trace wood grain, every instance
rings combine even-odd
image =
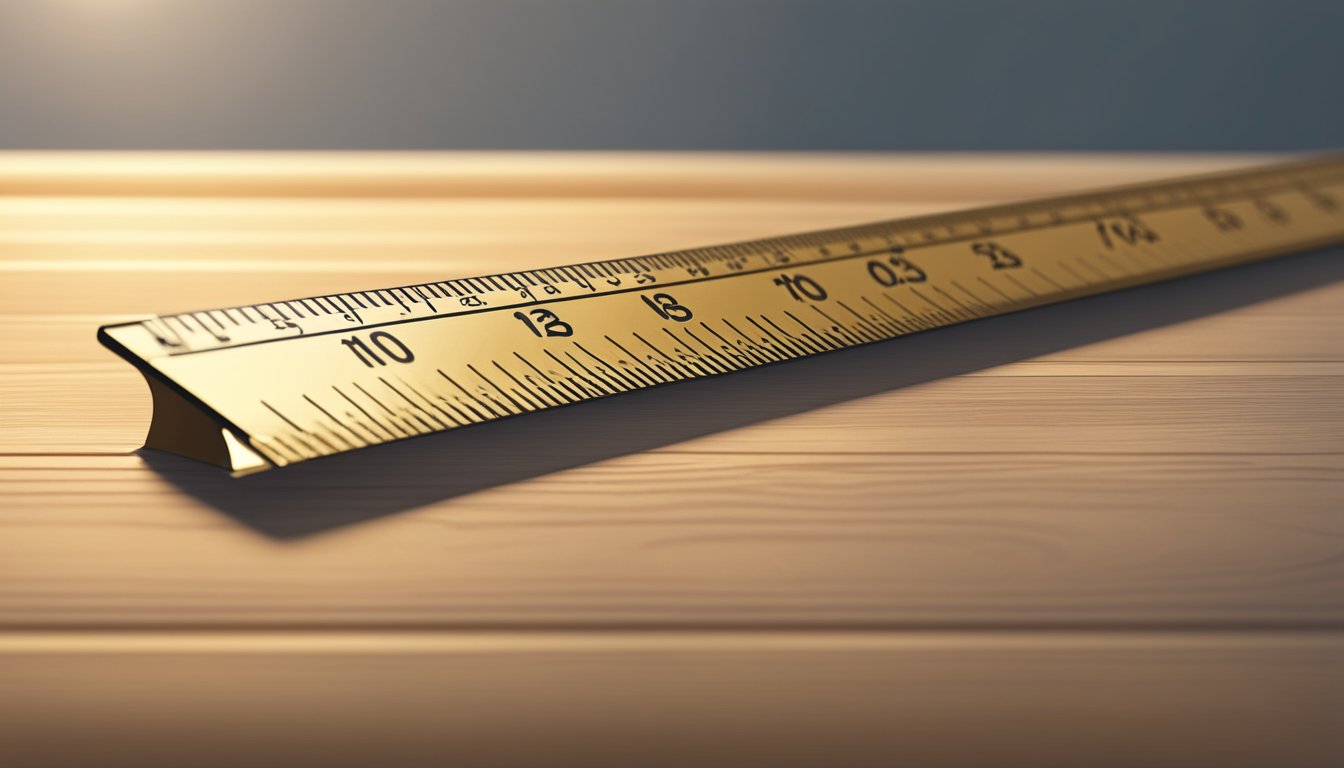
[[[146,314],[700,245],[1246,164],[1252,157],[457,155],[0,155],[0,620],[0,742],[24,764],[346,764],[435,762],[889,764],[894,754],[921,765],[1334,765],[1344,758],[1344,641],[1344,263],[1337,252],[1305,255],[944,330],[780,366],[558,410],[233,481],[207,465],[136,451],[149,420],[149,395],[138,375],[93,341],[96,325]]]
[[[0,729],[9,759],[21,765],[198,766],[538,765],[1013,766],[1044,768],[1217,765],[1221,768],[1255,768],[1286,763],[1304,768],[1336,766],[1343,669],[1339,636],[1183,635],[846,634],[564,634],[529,635],[456,633],[448,635],[121,636],[75,639],[46,635],[9,641],[0,656],[13,695],[0,697]]]
[[[1119,626],[1339,626],[1344,623],[1339,499],[1344,490],[1344,456],[935,453],[864,455],[706,453],[693,450],[647,452],[511,483],[523,468],[471,466],[472,478],[433,480],[433,471],[470,442],[397,454],[416,466],[388,473],[376,486],[339,471],[303,473],[245,490],[213,469],[166,461],[167,479],[135,456],[11,457],[0,466],[0,498],[6,510],[0,612],[7,627],[187,627],[718,626]],[[334,522],[363,522],[295,543],[266,543],[240,522],[284,537]]]

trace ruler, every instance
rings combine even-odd
[[[386,443],[685,380],[716,376],[1103,292],[1344,242],[1344,158],[1335,157],[914,218],[651,255],[164,315],[98,329],[99,340],[146,375],[155,409],[145,446],[208,461],[241,475]]]

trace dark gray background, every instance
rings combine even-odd
[[[0,148],[382,148],[913,149],[1321,149],[1344,145],[1344,2],[1197,0],[1138,0],[1123,3],[965,0],[882,2],[835,0],[0,0]]]

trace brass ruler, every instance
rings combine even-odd
[[[101,342],[144,372],[154,396],[154,415],[146,445],[221,465],[240,474],[688,379],[709,377],[1126,287],[1344,242],[1344,158],[1330,158],[712,247],[533,270],[165,315],[99,329]]]

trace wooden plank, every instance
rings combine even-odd
[[[648,393],[397,449],[278,480],[229,481],[208,468],[119,457],[88,467],[37,456],[15,458],[6,495],[18,520],[6,614],[19,626],[301,621],[337,624],[615,622],[877,622],[1334,622],[1336,571],[1310,565],[1328,554],[1310,533],[1286,534],[1257,522],[1256,509],[1287,507],[1305,529],[1331,529],[1340,498],[1342,336],[1324,332],[1344,309],[1339,261],[1322,253],[1073,304],[724,379]],[[16,246],[70,241],[82,248],[147,232],[176,247],[222,239],[236,225],[255,239],[224,259],[151,250],[135,262],[114,251],[99,270],[52,251],[35,260],[8,251],[10,308],[34,331],[6,343],[0,401],[24,405],[7,413],[0,451],[126,454],[140,444],[150,409],[142,382],[91,340],[99,312],[131,312],[164,294],[164,270],[191,267],[171,281],[174,300],[221,304],[258,289],[240,254],[270,259],[263,286],[281,295],[409,278],[380,260],[374,272],[353,273],[322,244],[319,223],[337,213],[365,212],[346,227],[415,266],[433,252],[395,238],[400,227],[419,226],[435,242],[453,229],[429,224],[440,214],[463,231],[462,251],[450,257],[465,273],[552,258],[527,245],[539,230],[613,250],[638,230],[723,233],[739,215],[818,222],[847,208],[799,201],[775,208],[752,201],[401,201],[205,198],[193,201],[55,198],[25,199],[9,213],[24,225],[9,236]],[[157,532],[127,549],[152,568],[96,596],[45,588],[58,571],[96,580],[105,563],[86,549],[75,562],[51,543],[92,520],[106,522],[81,531],[93,541],[121,539],[127,529]],[[349,581],[336,598],[315,574],[343,560],[387,571],[381,584],[406,598],[395,610],[378,607],[379,589]],[[1059,547],[1042,590],[1021,589],[1001,604],[994,580],[1019,571],[1030,547]],[[886,529],[941,516],[974,532],[963,548],[945,543],[954,533],[894,535]],[[302,548],[314,559],[291,561],[296,544],[273,551],[236,522],[281,538],[335,528]],[[669,537],[701,542],[665,552],[667,575],[648,580],[646,550]],[[519,553],[504,569],[472,557],[439,564],[439,549]],[[1215,586],[1245,570],[1261,590],[1255,599]],[[1169,542],[1175,530],[1192,540],[1218,542],[1202,561]],[[494,531],[497,515],[544,509],[565,534],[526,516]],[[485,532],[427,535],[425,528],[441,517]],[[175,599],[179,587],[205,579],[214,598]],[[796,561],[818,568],[776,567],[767,580],[744,564]],[[574,559],[593,564],[581,587],[565,580]],[[607,242],[591,240],[600,219],[620,214]],[[589,590],[603,581],[632,587],[593,599]],[[1020,524],[1031,534],[1011,545],[1001,527]],[[433,556],[399,542],[407,525]],[[1311,578],[1286,588],[1279,574],[1303,569]],[[239,560],[250,564],[244,586],[228,584]],[[503,249],[483,256],[469,244],[497,241]],[[351,488],[347,467],[360,471],[366,490]],[[340,525],[395,514],[375,525],[343,529]],[[280,608],[257,583],[281,587]],[[499,236],[511,210],[520,227]],[[867,557],[862,579],[844,576]],[[294,498],[308,498],[314,509],[295,511]],[[440,482],[439,464],[457,472]],[[835,509],[859,514],[846,524]]]
[[[901,455],[735,455],[642,451],[645,435],[595,431],[578,443],[557,413],[394,446],[359,460],[351,455],[235,482],[208,466],[162,456],[147,466],[139,456],[0,458],[0,622],[4,627],[583,626],[1074,626],[1097,627],[1339,626],[1344,620],[1344,571],[1336,544],[1343,533],[1344,455],[940,454],[917,450]]]
[[[1182,635],[844,634],[697,635],[673,635],[227,636],[0,637],[0,668],[8,695],[0,697],[0,741],[15,765],[315,765],[879,765],[960,766],[1258,768],[1269,765],[1327,768],[1344,761],[1344,643],[1338,635]]]
[[[1344,263],[1334,254],[1309,255],[1051,308],[758,371],[599,402],[233,481],[212,468],[169,457],[136,455],[150,406],[140,378],[94,343],[94,326],[143,314],[648,252],[1230,166],[1253,158],[692,156],[0,155],[0,470],[0,745],[15,764],[606,764],[775,764],[1333,766],[1344,760],[1344,642],[1344,514]]]
[[[0,195],[212,196],[467,197],[765,197],[819,199],[907,198],[918,200],[964,198],[967,189],[987,190],[987,196],[1027,196],[1069,191],[1097,183],[1135,183],[1158,174],[1183,175],[1270,161],[1268,155],[1101,155],[959,154],[921,155],[730,153],[453,152],[437,153],[118,153],[0,152]]]

